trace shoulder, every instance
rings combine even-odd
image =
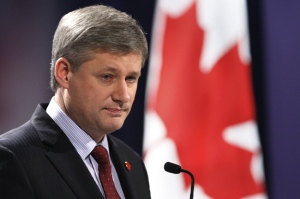
[[[1,135],[0,136],[0,145],[5,146],[9,148],[20,148],[25,147],[29,145],[34,146],[41,142],[42,138],[49,137],[53,137],[54,133],[51,134],[52,130],[58,132],[61,130],[59,128],[46,112],[45,110],[47,106],[47,104],[39,104],[29,120],[26,123]]]
[[[11,130],[1,135],[0,136],[0,145],[3,145],[9,147],[15,146],[19,146],[26,145],[26,143],[34,137],[36,137],[35,129],[33,127],[30,122],[29,120],[28,122],[17,128]]]

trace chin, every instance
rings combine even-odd
[[[114,118],[110,118],[110,119],[103,120],[103,119],[98,121],[97,128],[98,126],[98,131],[101,132],[105,132],[105,134],[109,134],[120,129],[123,125],[124,124],[124,120],[119,118],[118,119]]]
[[[120,124],[115,124],[111,126],[110,126],[109,130],[110,128],[110,132],[113,132],[118,130],[122,128],[123,124],[124,123]]]

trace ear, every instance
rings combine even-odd
[[[68,75],[71,71],[71,65],[67,59],[62,57],[56,61],[55,68],[55,77],[57,81],[63,89],[64,87],[65,89],[69,87],[69,82]]]

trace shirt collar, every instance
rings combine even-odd
[[[62,130],[66,135],[77,151],[83,160],[84,160],[89,156],[92,151],[97,145],[101,145],[105,147],[109,154],[109,149],[108,145],[107,136],[105,135],[101,142],[97,143],[84,131],[61,109],[55,101],[53,96],[46,110],[48,114],[56,123]]]

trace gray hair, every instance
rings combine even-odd
[[[92,59],[95,52],[106,52],[116,54],[123,54],[134,53],[141,54],[142,58],[142,66],[143,66],[148,56],[148,46],[145,34],[137,21],[127,14],[110,7],[102,5],[96,5],[78,9],[63,16],[59,23],[53,38],[52,56],[50,72],[51,70],[51,77],[50,84],[53,91],[56,91],[59,85],[54,76],[55,64],[58,59],[62,57],[66,58],[70,63],[74,71],[78,70],[81,64]]]

